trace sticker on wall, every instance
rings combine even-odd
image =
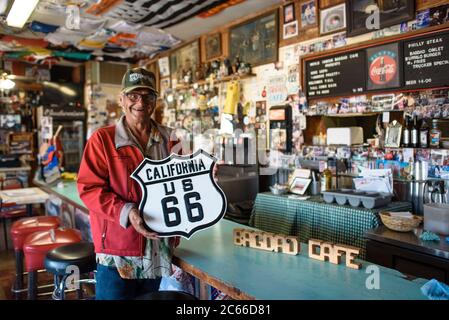
[[[181,236],[189,239],[194,233],[212,226],[218,222],[225,214],[227,201],[224,193],[214,180],[212,171],[217,159],[200,149],[193,154],[181,156],[173,154],[162,160],[151,160],[146,158],[130,176],[140,184],[143,196],[139,208],[142,218],[147,229],[158,233],[160,237]]]
[[[276,105],[281,104],[286,101],[288,94],[286,84],[286,78],[283,74],[278,76],[274,76],[269,78],[268,86],[267,89],[267,93],[268,101],[270,105]]]
[[[288,70],[287,83],[286,82],[287,87],[287,91],[289,95],[297,94],[300,89],[299,84],[299,64],[296,64],[288,66]]]

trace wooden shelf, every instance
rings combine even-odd
[[[302,147],[321,147],[325,148],[330,147],[339,148],[343,147],[356,148],[364,147],[374,149],[384,149],[382,150],[389,149],[414,149],[433,150],[449,150],[448,148],[431,148],[411,147],[374,147],[367,145],[353,145],[349,146],[345,145],[317,145],[303,144]]]
[[[404,112],[404,110],[386,110],[382,111],[375,111],[360,113],[350,113],[330,114],[325,114],[307,115],[306,113],[306,117],[340,117],[344,118],[345,117],[357,117],[372,116],[381,114],[385,112]]]

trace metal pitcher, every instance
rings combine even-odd
[[[437,180],[431,181],[431,180],[426,182],[424,195],[425,197],[424,202],[429,203],[447,203],[448,190],[445,185],[445,181],[443,180]]]

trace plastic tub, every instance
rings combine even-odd
[[[360,206],[361,202],[361,199],[358,197],[349,197],[349,202],[351,206],[356,207]]]
[[[344,194],[340,194],[342,195],[337,195],[335,196],[336,202],[340,205],[345,205],[347,202],[347,196]]]
[[[334,200],[334,196],[333,194],[323,193],[323,198],[326,203],[332,203]]]

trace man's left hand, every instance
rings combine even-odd
[[[212,172],[214,180],[217,182],[218,182],[218,171],[219,165],[225,164],[223,160],[220,160],[216,162],[213,168],[213,172]]]
[[[178,236],[174,236],[176,237],[171,237],[169,240],[170,246],[174,248],[177,248],[179,246],[180,242],[180,237]]]

